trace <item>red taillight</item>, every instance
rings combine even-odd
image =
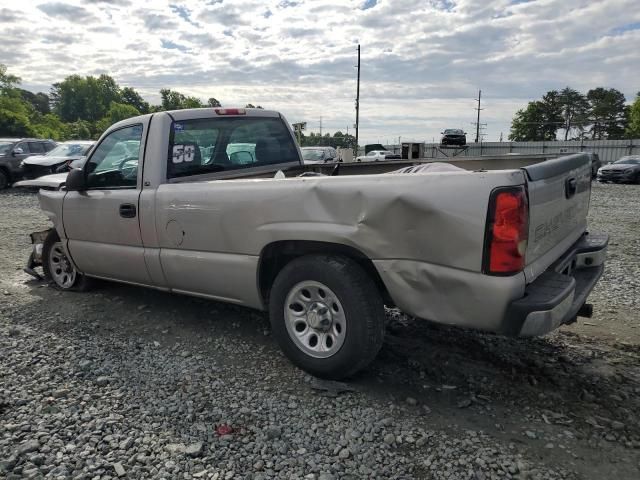
[[[512,274],[522,271],[524,267],[528,235],[528,203],[524,187],[515,187],[493,190],[490,202],[487,226],[487,237],[485,246],[484,273],[502,275]]]
[[[215,112],[219,115],[244,115],[246,114],[246,110],[241,108],[214,108]]]

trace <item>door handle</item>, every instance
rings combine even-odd
[[[565,181],[565,197],[568,199],[572,198],[575,194],[577,190],[577,182],[576,178],[572,177],[571,178],[567,178]]]
[[[120,216],[124,218],[132,218],[136,217],[136,209],[135,205],[127,203],[120,205],[119,210]]]

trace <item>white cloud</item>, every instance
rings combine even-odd
[[[361,137],[364,142],[404,137],[431,141],[445,127],[472,129],[474,100],[478,87],[483,89],[483,117],[490,141],[507,134],[513,112],[550,89],[571,86],[583,91],[600,85],[622,90],[630,100],[640,88],[640,11],[635,0],[540,0],[534,1],[478,0],[294,0],[148,0],[143,3],[131,0],[9,0],[0,7],[4,41],[0,42],[0,62],[22,77],[26,88],[46,91],[51,84],[71,74],[110,74],[122,85],[133,86],[151,101],[158,101],[158,90],[166,86],[205,99],[213,95],[226,105],[252,103],[282,111],[292,121],[306,120],[312,128],[322,119],[325,130],[352,129],[354,118],[356,43],[362,43]]]

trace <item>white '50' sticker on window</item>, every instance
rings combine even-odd
[[[178,144],[173,146],[172,159],[172,163],[176,164],[184,162],[192,162],[195,157],[195,146],[191,145],[186,145]]]

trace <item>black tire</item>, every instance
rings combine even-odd
[[[55,230],[51,230],[44,241],[42,256],[42,265],[45,276],[57,289],[64,291],[85,291],[89,290],[92,284],[92,280],[79,272],[75,272],[75,280],[70,286],[64,286],[57,282],[54,275],[52,275],[50,264],[50,259],[52,250],[55,245],[60,242],[59,236]]]
[[[8,187],[9,186],[10,178],[8,172],[0,167],[0,190],[2,190]]]
[[[365,367],[374,359],[383,344],[385,315],[382,297],[372,278],[355,262],[347,257],[334,255],[308,255],[296,259],[287,264],[278,274],[273,284],[269,298],[269,312],[273,334],[284,353],[296,366],[317,377],[338,380],[351,376]],[[344,311],[345,327],[344,342],[336,352],[327,358],[315,358],[298,347],[287,330],[285,314],[285,301],[290,292],[299,284],[307,281],[318,282],[328,287],[337,297]]]

